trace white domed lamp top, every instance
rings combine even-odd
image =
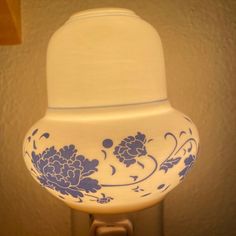
[[[48,101],[49,107],[89,107],[144,103],[167,99],[166,91],[164,61],[161,42],[158,34],[153,27],[139,17],[132,11],[124,9],[109,9],[103,9],[87,10],[74,15],[52,36],[49,44],[47,56],[47,69]]]

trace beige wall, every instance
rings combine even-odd
[[[169,97],[173,105],[192,117],[199,129],[201,140],[201,148],[199,160],[189,177],[182,184],[169,194],[164,203],[164,228],[165,236],[219,235],[236,236],[236,202],[235,197],[236,135],[236,84],[235,71],[236,5],[236,0],[130,0],[70,0],[22,0],[23,32],[23,43],[18,46],[0,47],[0,232],[2,236],[20,235],[47,236],[56,235],[69,236],[75,227],[71,227],[71,213],[69,209],[38,186],[26,171],[21,154],[21,145],[24,134],[34,121],[43,115],[46,105],[45,60],[46,47],[49,39],[53,32],[74,12],[88,8],[112,6],[129,8],[135,11],[154,26],[158,31],[163,41],[166,63]],[[145,224],[144,230],[153,226]]]

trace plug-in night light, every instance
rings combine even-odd
[[[120,9],[95,9],[81,12],[74,15],[52,36],[49,44],[47,56],[47,73],[48,107],[44,117],[34,124],[27,134],[24,143],[24,158],[27,166],[34,179],[52,194],[72,208],[90,213],[106,214],[130,212],[143,209],[151,206],[161,201],[165,195],[181,182],[189,171],[196,160],[199,139],[197,129],[193,123],[187,116],[172,108],[167,98],[163,52],[161,42],[158,34],[154,28],[130,10]]]

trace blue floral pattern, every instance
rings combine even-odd
[[[62,194],[70,195],[74,197],[82,197],[84,196],[83,192],[89,193],[90,192],[94,193],[101,188],[97,180],[92,178],[88,177],[98,170],[97,168],[99,161],[95,159],[91,160],[86,159],[83,155],[78,155],[74,145],[68,145],[70,146],[65,146],[57,151],[54,146],[48,148],[41,153],[37,154],[33,151],[31,155],[33,164],[35,168],[39,174],[38,179],[42,185],[48,187],[61,193]]]
[[[146,139],[146,135],[138,131],[135,135],[126,137],[116,143],[111,138],[104,138],[101,144],[104,149],[101,150],[107,165],[110,169],[111,177],[115,176],[122,168],[127,168],[136,163],[141,167],[141,171],[145,170],[145,160],[152,161],[152,168],[147,168],[148,170],[142,178],[136,173],[129,173],[128,179],[117,183],[108,180],[108,183],[100,183],[93,174],[98,172],[99,160],[87,158],[83,155],[79,154],[74,144],[66,145],[58,149],[54,146],[49,147],[39,152],[37,151],[39,146],[36,140],[41,141],[49,138],[50,134],[46,132],[41,135],[36,128],[27,139],[32,145],[31,152],[25,150],[25,154],[29,156],[34,167],[31,171],[43,186],[49,188],[58,192],[60,198],[65,199],[65,195],[75,198],[75,202],[79,203],[83,202],[82,198],[89,197],[91,201],[101,204],[105,204],[114,200],[114,196],[110,196],[109,192],[101,193],[100,190],[108,189],[112,187],[131,186],[130,190],[143,197],[149,196],[152,192],[144,192],[143,186],[139,185],[149,178],[158,171],[163,171],[163,174],[166,174],[184,161],[184,168],[178,174],[181,182],[192,167],[196,159],[195,153],[198,149],[198,143],[192,136],[192,131],[190,128],[186,131],[180,131],[177,135],[170,132],[165,133],[164,138],[172,140],[173,146],[171,150],[159,166],[155,157],[149,154],[146,147],[154,138]],[[170,187],[170,184],[162,183],[157,186],[157,191],[164,192]],[[110,158],[115,158],[117,163],[113,160],[111,166]],[[123,165],[117,166],[119,160]]]
[[[107,196],[103,193],[101,193],[102,197],[98,198],[97,197],[97,202],[101,204],[105,204],[111,202],[109,201],[113,200],[113,198],[109,196]]]
[[[168,172],[169,169],[173,167],[173,166],[178,164],[181,159],[181,157],[176,157],[178,158],[173,158],[165,160],[161,165],[160,170],[164,170],[165,173]]]
[[[189,157],[184,160],[185,167],[179,172],[179,176],[182,178],[179,180],[183,180],[189,172],[191,169],[196,159],[196,156],[194,155],[189,155]]]
[[[137,162],[137,159],[135,158],[147,155],[146,147],[145,146],[146,140],[146,136],[143,134],[139,132],[134,136],[129,136],[122,140],[120,144],[119,145],[115,147],[115,149],[113,153],[119,160],[119,161],[123,163],[128,167],[133,164]]]
[[[197,157],[193,155],[194,149],[193,150],[194,145],[196,147],[196,151],[198,150],[198,146],[197,142],[192,136],[192,130],[189,128],[187,132],[182,130],[179,134],[179,138],[176,137],[173,133],[169,132],[166,133],[164,137],[165,139],[170,138],[174,141],[174,145],[173,149],[169,155],[167,157],[161,164],[159,170],[163,170],[165,174],[166,173],[179,163],[182,159],[186,158],[184,162],[185,162],[185,167],[179,174],[180,178],[181,176],[181,181],[190,169],[192,165],[196,158]],[[182,136],[188,137],[184,139],[184,142],[180,142]]]
[[[87,194],[85,195],[93,199],[90,199],[90,201],[95,201],[100,204],[104,204],[109,203],[112,199],[113,201],[113,198],[109,196],[107,196],[103,193],[101,193],[101,196],[103,197],[99,197]]]

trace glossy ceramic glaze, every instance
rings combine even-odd
[[[26,164],[33,177],[52,194],[73,208],[91,213],[114,214],[135,211],[151,206],[163,199],[166,194],[181,182],[186,176],[196,160],[199,139],[196,127],[188,117],[172,108],[168,101],[165,89],[164,62],[160,40],[153,28],[129,11],[120,9],[101,9],[81,13],[72,17],[53,37],[49,45],[48,62],[48,80],[49,106],[44,117],[35,124],[26,135],[23,152]],[[131,33],[129,37],[136,37],[140,34],[140,39],[133,43],[129,41],[131,52],[123,45],[121,37],[117,41],[117,32],[113,29],[112,34],[109,29],[112,24],[119,31],[128,29]],[[89,35],[93,31],[94,38],[88,38],[89,43],[71,46],[70,41],[65,45],[65,41],[71,38],[67,30],[68,24],[72,26],[71,32],[82,42],[78,35],[83,35],[84,29]],[[96,52],[102,48],[95,39],[104,33],[105,28],[111,44],[120,49],[118,54],[114,53],[112,48],[104,51],[103,56]],[[86,70],[93,69],[93,73],[98,72],[95,80]],[[146,44],[146,58],[141,49]],[[60,64],[65,66],[58,71],[56,65]],[[93,27],[99,22],[103,27]],[[86,71],[79,71],[85,64]],[[124,77],[116,76],[119,71]],[[136,43],[142,46],[131,47]],[[130,28],[129,23],[137,26]],[[140,31],[147,32],[143,36]],[[89,44],[94,46],[86,48]],[[64,91],[65,87],[70,90]]]

